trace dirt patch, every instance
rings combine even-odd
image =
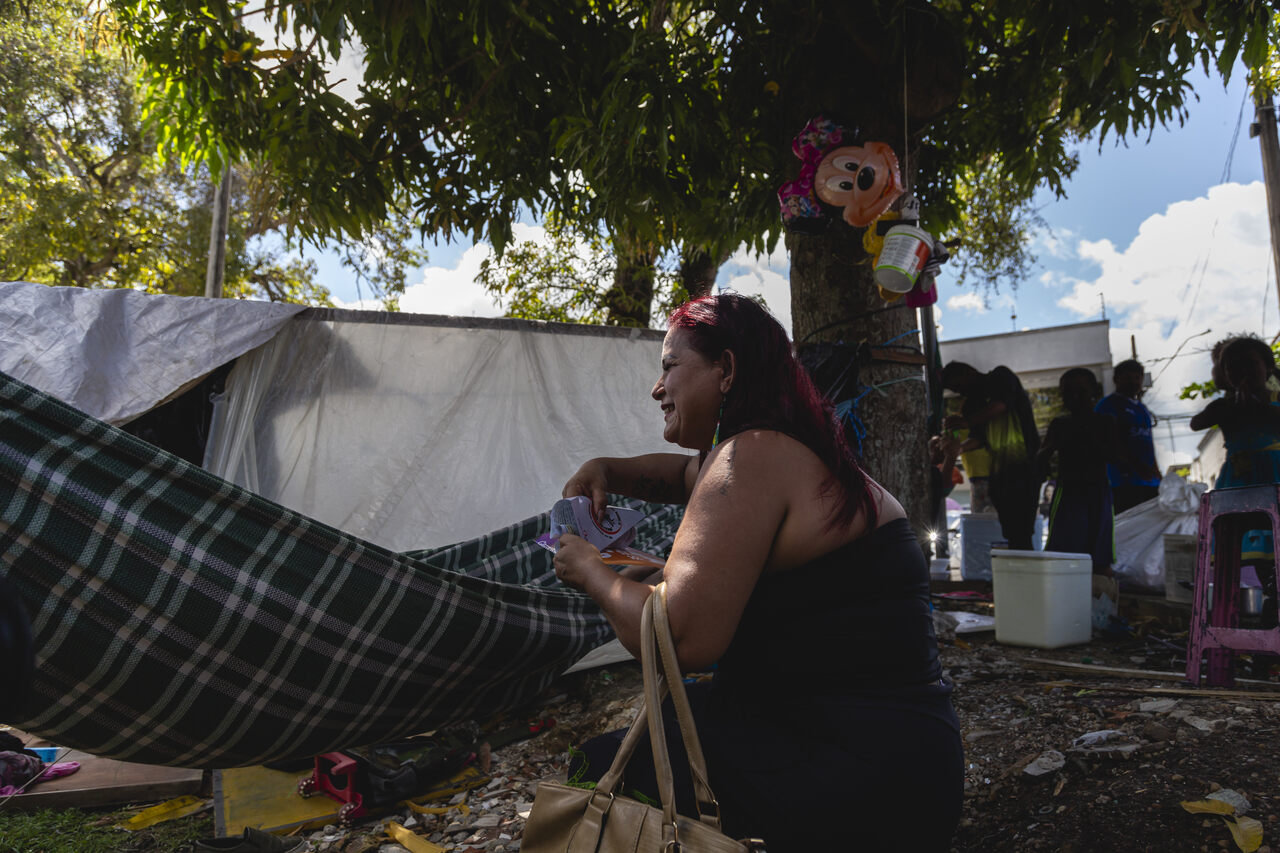
[[[1146,636],[1121,635],[1062,650],[1031,650],[996,644],[991,633],[963,635],[958,643],[942,643],[941,654],[947,677],[953,681],[966,752],[964,815],[952,848],[957,851],[1209,851],[1238,849],[1222,817],[1188,813],[1180,805],[1229,788],[1244,796],[1250,805],[1247,815],[1262,822],[1264,853],[1280,848],[1280,762],[1276,762],[1280,717],[1280,693],[1268,693],[1265,686],[1240,683],[1236,689],[1249,695],[1237,698],[1166,695],[1187,688],[1178,675],[1162,679],[1129,675],[1100,678],[1090,673],[1049,671],[1040,667],[1051,661],[1152,673],[1181,672],[1185,636],[1146,629]],[[624,664],[561,682],[544,710],[560,720],[558,728],[496,756],[532,790],[537,779],[563,773],[567,747],[598,733],[626,725],[638,703],[641,684],[636,664]],[[1048,767],[1054,767],[1053,752],[1061,754],[1062,765],[1036,776],[1024,770],[1049,752]],[[1103,730],[1112,734],[1093,737],[1092,749],[1077,740]],[[522,830],[522,818],[508,827]]]
[[[1058,651],[1033,650],[997,645],[990,633],[962,635],[958,642],[941,644],[945,673],[953,681],[966,752],[964,812],[952,846],[955,851],[1211,851],[1238,849],[1222,817],[1187,813],[1180,805],[1229,788],[1248,800],[1248,816],[1261,821],[1264,853],[1280,847],[1280,762],[1276,761],[1280,722],[1280,693],[1268,693],[1266,685],[1237,684],[1242,696],[1176,695],[1184,686],[1179,677],[1145,678],[1139,674],[1180,672],[1185,636],[1146,629],[1143,637],[1125,634]],[[397,851],[384,832],[386,822],[394,819],[446,849],[460,853],[511,853],[517,851],[538,781],[564,778],[569,747],[600,733],[629,725],[641,698],[639,665],[628,663],[563,678],[525,712],[529,719],[555,718],[556,725],[532,737],[491,751],[487,785],[452,799],[468,805],[470,814],[420,815],[405,808],[346,828],[332,827],[306,834],[309,851]],[[131,838],[125,849],[157,853],[192,849],[159,838]],[[1101,678],[1092,673],[1045,670],[1050,662],[1125,669],[1132,672]],[[85,814],[86,825],[102,815]]]
[[[1280,768],[1274,760],[1280,725],[1280,702],[1249,698],[1224,699],[1162,695],[1159,690],[1183,688],[1178,679],[1160,681],[1137,678],[1086,678],[1031,669],[1026,660],[1057,660],[1168,672],[1171,657],[1161,644],[1142,640],[1097,640],[1085,647],[1030,653],[968,636],[971,648],[945,647],[942,660],[956,684],[955,702],[966,744],[965,812],[953,844],[960,851],[1062,850],[1067,851],[1200,851],[1236,848],[1222,818],[1186,813],[1180,802],[1200,800],[1224,788],[1242,793],[1251,805],[1248,815],[1263,822],[1264,850],[1280,831],[1276,796],[1280,793]],[[1132,750],[1071,751],[1076,739],[1097,731],[1115,731],[1109,742]],[[1064,756],[1061,768],[1033,777],[1024,768],[1052,749]],[[1053,686],[1058,680],[1070,680],[1073,686]]]

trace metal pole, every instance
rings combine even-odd
[[[212,298],[222,297],[225,271],[226,237],[228,228],[231,163],[225,163],[221,179],[215,190],[212,207],[212,216],[209,253],[206,277],[205,296]]]
[[[930,405],[930,413],[928,421],[928,434],[932,436],[941,433],[943,414],[942,407],[943,393],[940,374],[938,373],[939,351],[936,326],[932,305],[924,305],[919,308],[919,323],[925,366],[926,395]],[[932,556],[940,558],[949,556],[949,548],[945,497],[937,506],[935,517],[929,521],[937,537]]]
[[[1266,191],[1273,262],[1276,270],[1277,289],[1280,294],[1280,142],[1278,142],[1276,114],[1271,94],[1255,92],[1256,114],[1256,127],[1260,141],[1264,181]]]

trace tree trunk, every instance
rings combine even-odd
[[[679,274],[680,283],[691,300],[708,295],[714,285],[718,270],[727,258],[717,260],[708,250],[698,247],[686,247],[682,253]]]
[[[905,307],[903,301],[884,303],[873,282],[871,264],[861,245],[861,233],[839,223],[824,235],[788,234],[787,243],[790,255],[793,335],[798,347],[822,341],[879,345],[891,341],[920,348],[921,342],[917,329],[917,311]],[[864,465],[869,474],[903,504],[912,526],[924,546],[930,529],[927,433],[928,405],[921,366],[873,361],[860,367],[859,380],[863,386],[885,386],[865,394],[855,412],[867,431],[861,447]]]
[[[656,253],[652,247],[641,244],[628,235],[614,235],[616,264],[613,282],[603,299],[608,325],[648,327],[654,291]]]

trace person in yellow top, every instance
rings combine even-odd
[[[995,508],[989,498],[990,455],[984,447],[971,447],[967,450],[962,450],[960,455],[963,470],[970,485],[970,503],[969,512],[974,513],[982,513],[993,512]],[[962,448],[969,437],[969,429],[954,430],[954,436],[961,441]]]
[[[989,497],[999,518],[1002,533],[1012,550],[1033,550],[1033,533],[1038,504],[1039,481],[1035,471],[1034,461],[1039,448],[1039,435],[1036,428],[1029,398],[1015,374],[1006,366],[998,366],[984,374],[965,362],[952,361],[943,368],[942,387],[964,396],[962,414],[949,416],[944,422],[945,430],[970,429],[970,435],[962,447],[962,451],[984,447],[990,456]]]

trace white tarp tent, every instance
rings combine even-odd
[[[223,401],[216,405],[205,467],[256,492],[372,542],[398,551],[462,541],[549,509],[569,476],[588,458],[677,450],[662,441],[662,414],[649,393],[660,370],[661,335],[657,332],[522,321],[316,310],[300,315],[269,343],[239,361],[229,377]]]
[[[305,307],[297,305],[149,295],[126,289],[104,290],[49,286],[24,282],[0,282],[0,371],[56,397],[86,413],[113,424],[124,424],[158,405],[218,367],[270,339],[282,325]]]
[[[660,332],[520,321],[320,310],[268,303],[143,295],[128,290],[96,291],[8,282],[0,285],[0,369],[104,420],[122,424],[173,396],[222,364],[239,357],[214,412],[204,467],[264,496],[365,539],[398,551],[457,542],[547,510],[580,462],[595,455],[629,455],[678,449],[662,442],[662,413],[648,394],[660,370]]]

